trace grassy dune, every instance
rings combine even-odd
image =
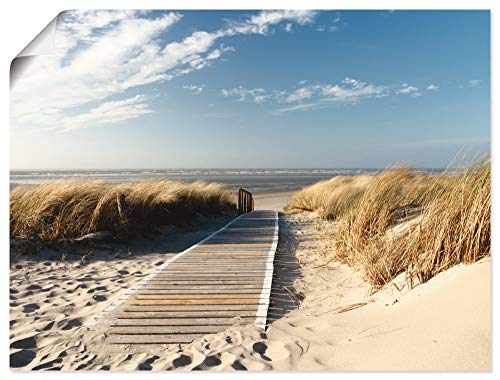
[[[460,173],[446,173],[434,176],[415,173],[403,168],[387,170],[377,175],[367,175],[356,177],[337,177],[327,181],[320,182],[297,193],[287,207],[287,211],[315,211],[320,217],[337,222],[334,236],[330,237],[334,242],[331,254],[333,258],[363,270],[368,281],[375,287],[380,287],[405,270],[412,285],[416,280],[424,282],[443,270],[460,263],[472,263],[490,254],[491,179],[489,159],[484,159]]]
[[[61,180],[34,186],[20,186],[13,189],[10,194],[10,236],[15,238],[72,239],[91,233],[101,231],[110,231],[122,237],[148,230],[164,225],[173,225],[182,226],[190,224],[200,215],[207,216],[221,214],[234,211],[234,201],[229,190],[222,185],[213,183],[207,184],[203,182],[185,183],[178,181],[147,181],[118,184],[113,184],[102,181],[81,181]]]

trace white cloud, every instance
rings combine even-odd
[[[130,119],[134,119],[152,112],[144,102],[144,95],[136,95],[134,97],[122,100],[105,102],[85,113],[82,113],[75,116],[66,116],[59,124],[52,127],[57,130],[66,131],[97,126],[116,124]]]
[[[405,83],[404,82],[399,90],[396,90],[396,93],[401,94],[405,94],[418,93],[419,89],[417,87],[409,85],[410,84]]]
[[[439,87],[433,84],[429,84],[426,88],[427,91],[431,91],[435,92],[439,90]]]
[[[331,19],[331,24],[329,25],[320,25],[316,27],[316,31],[320,32],[331,31],[329,32],[334,32],[338,30],[339,28],[339,23],[341,19],[341,15],[339,12],[335,12],[335,16]]]
[[[193,94],[196,95],[201,94],[204,89],[205,86],[203,85],[199,86],[195,85],[185,85],[184,84],[183,89],[187,90]]]
[[[471,80],[470,79],[467,83],[469,87],[474,87],[480,84],[481,82],[481,80],[475,79]]]
[[[379,99],[398,94],[406,94],[412,97],[420,97],[422,94],[417,87],[404,83],[399,87],[395,88],[389,85],[380,85],[361,81],[350,77],[347,77],[337,83],[318,83],[310,84],[305,80],[300,81],[297,85],[289,89],[275,90],[267,90],[263,88],[259,88],[249,89],[242,86],[230,89],[223,89],[222,94],[226,97],[232,97],[241,102],[284,104],[289,104],[289,106],[279,108],[274,112],[278,114],[292,111],[301,110],[307,110],[331,107],[337,104],[357,104],[362,101],[370,99]],[[431,87],[430,91],[437,91]]]
[[[293,104],[294,103],[300,103],[295,105],[279,109],[278,112],[284,112],[325,107],[325,105],[336,103],[355,103],[363,99],[384,97],[389,95],[387,86],[382,86],[371,84],[347,77],[338,84],[316,84],[306,85],[306,81],[301,81],[298,88],[281,90],[266,90],[262,88],[248,89],[241,86],[235,88],[222,90],[222,94],[226,97],[234,97],[241,102],[247,101],[257,103],[265,103],[269,102]],[[308,104],[303,104],[303,100],[309,100]]]
[[[269,32],[269,27],[280,23],[284,21],[292,21],[300,25],[305,25],[313,22],[318,13],[319,12],[308,10],[279,10],[275,11],[263,11],[247,20],[240,23],[234,23],[232,28],[227,29],[227,34],[236,34],[240,33],[244,34],[255,33],[265,34]]]
[[[301,101],[310,98],[313,94],[312,88],[304,87],[298,89],[291,94],[286,98],[286,102],[290,102]]]
[[[26,125],[41,127],[65,126],[69,120],[76,125],[84,125],[78,120],[85,120],[86,126],[104,124],[95,122],[95,117],[82,115],[91,112],[81,110],[90,108],[96,112],[105,112],[107,108],[102,106],[112,104],[107,99],[143,85],[164,81],[208,67],[227,52],[234,51],[233,47],[215,46],[220,39],[241,34],[270,33],[272,26],[282,22],[304,25],[314,20],[317,12],[300,10],[296,11],[263,11],[242,21],[230,23],[225,27],[211,32],[197,31],[180,40],[163,44],[159,36],[182,19],[182,15],[176,12],[165,13],[153,18],[154,13],[141,11],[71,11],[64,13],[58,21],[56,36],[56,50],[54,54],[36,57],[24,76],[17,81],[11,92],[11,121],[13,126]],[[132,119],[148,106],[141,99],[130,114]],[[110,123],[116,123],[117,118],[112,118]],[[79,119],[77,113],[83,113]],[[120,120],[125,121],[124,115]]]
[[[265,90],[261,88],[247,89],[241,86],[230,89],[223,89],[222,94],[226,97],[236,97],[238,101],[243,102],[253,102],[258,104],[263,103],[271,99],[272,95],[271,95]]]
[[[318,105],[315,103],[301,103],[303,104],[299,104],[292,106],[288,107],[280,108],[275,111],[276,114],[278,114],[295,111],[305,110],[309,110],[318,108]]]

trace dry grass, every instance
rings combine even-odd
[[[326,181],[321,181],[296,193],[287,207],[287,211],[312,211],[317,212],[320,217],[329,220],[334,220],[345,214],[348,211],[358,202],[360,198],[367,189],[374,177],[370,175],[363,175],[361,176],[338,176]]]
[[[34,186],[27,185],[14,188],[10,194],[10,233],[13,238],[69,239],[81,237],[86,234],[101,231],[110,231],[119,236],[126,236],[165,225],[185,226],[191,223],[200,215],[206,216],[234,212],[234,202],[231,193],[222,185],[213,183],[207,184],[203,182],[185,183],[178,181],[147,181],[118,184],[113,184],[102,181],[75,181],[61,180]]]
[[[435,176],[413,173],[406,169],[391,169],[378,175],[346,178],[342,177],[319,183],[301,191],[292,200],[288,209],[315,211],[323,218],[337,221],[337,227],[333,237],[334,247],[330,253],[334,258],[363,270],[368,281],[375,287],[382,286],[406,270],[411,284],[416,280],[424,282],[443,270],[460,263],[472,263],[490,254],[490,187],[490,167],[488,158],[468,168],[461,175],[446,173]]]

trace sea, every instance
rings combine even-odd
[[[208,182],[216,182],[224,184],[233,190],[242,187],[254,193],[277,192],[299,190],[321,180],[326,180],[339,175],[357,175],[369,173],[378,173],[381,169],[360,168],[359,169],[280,169],[275,169],[140,169],[118,170],[15,170],[10,172],[10,189],[20,185],[34,185],[56,180],[65,179],[92,180],[102,180],[114,183],[121,183],[133,181],[168,179],[190,182],[201,180]],[[443,170],[437,169],[414,169],[418,171],[437,173]]]

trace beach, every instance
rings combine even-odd
[[[98,250],[85,260],[69,256],[63,261],[60,252],[45,252],[34,260],[23,258],[11,259],[10,292],[11,296],[10,327],[11,368],[26,370],[41,369],[132,370],[141,369],[292,370],[487,370],[491,367],[490,318],[490,259],[485,259],[473,265],[455,267],[442,273],[427,283],[410,290],[401,277],[379,292],[371,294],[369,285],[360,274],[348,266],[326,260],[324,234],[335,226],[310,215],[280,213],[280,233],[276,259],[268,327],[265,332],[254,326],[232,326],[222,333],[208,335],[182,347],[165,345],[138,349],[131,347],[125,353],[101,344],[103,330],[86,326],[92,318],[166,260],[196,242],[225,223],[227,219],[219,219],[187,232],[171,230],[152,240],[134,242],[133,246],[119,246]],[[258,195],[255,200],[256,208],[282,210],[294,192],[272,192]]]
[[[20,17],[28,27],[45,26],[30,42],[22,22],[15,22],[9,36],[24,39],[9,38],[10,87],[5,154],[9,173],[8,238],[9,246],[9,366],[12,373],[47,370],[70,371],[204,370],[247,371],[413,372],[491,372],[493,368],[491,204],[492,134],[492,7],[457,9],[425,9],[425,4],[412,9],[320,9],[183,9],[88,9],[60,11],[44,22]],[[29,17],[46,17],[40,12],[29,12]]]

